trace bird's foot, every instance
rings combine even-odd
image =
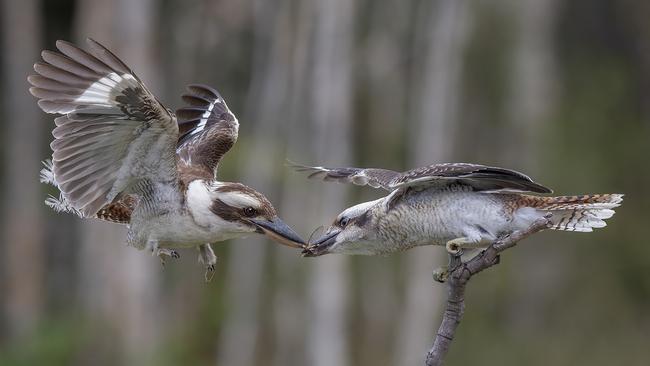
[[[168,258],[179,259],[180,257],[179,253],[175,250],[166,248],[159,248],[155,249],[154,254],[160,259],[162,267],[164,268],[166,263],[166,259]]]
[[[444,283],[448,280],[450,275],[460,267],[464,265],[464,263],[461,258],[460,254],[456,255],[450,254],[449,257],[449,261],[448,265],[444,265],[439,267],[433,271],[433,279],[438,282]]]
[[[211,248],[210,244],[201,245],[197,248],[199,251],[199,259],[198,257],[199,262],[205,265],[206,271],[204,275],[206,283],[211,281],[215,273],[216,265],[218,259]]]
[[[458,239],[454,239],[447,242],[445,246],[448,253],[453,256],[459,257],[462,255],[463,251],[461,243],[456,240]]]
[[[205,281],[207,283],[211,282],[211,281],[215,274],[216,268],[217,267],[213,264],[206,266],[206,271],[204,275]]]
[[[481,242],[467,237],[460,237],[448,241],[445,246],[447,251],[450,255],[460,257],[463,253],[463,249],[475,249],[481,246]]]
[[[441,283],[445,283],[447,280],[449,276],[449,267],[446,265],[444,265],[439,267],[433,271],[433,279],[437,282]]]

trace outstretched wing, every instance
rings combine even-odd
[[[42,51],[43,61],[35,64],[36,75],[29,76],[28,80],[33,86],[29,91],[39,99],[38,104],[44,112],[64,115],[55,119],[56,127],[52,132],[55,139],[51,144],[53,178],[64,199],[85,217],[94,217],[102,207],[110,203],[125,191],[132,191],[138,182],[143,181],[172,184],[176,184],[175,148],[178,137],[178,128],[174,117],[151,93],[134,73],[123,62],[107,49],[92,39],[88,39],[89,53],[65,41],[57,41],[56,46],[60,52]]]
[[[295,165],[296,170],[310,172],[309,178],[319,178],[327,181],[334,180],[342,182],[350,182],[361,185],[369,185],[376,188],[380,187],[390,191],[400,188],[412,186],[421,186],[425,187],[436,186],[442,187],[453,184],[463,184],[471,187],[478,191],[492,190],[496,191],[503,190],[523,192],[552,193],[550,189],[540,185],[524,174],[512,170],[475,164],[459,163],[442,163],[414,169],[400,173],[389,170],[379,169],[306,167]]]
[[[310,179],[321,179],[325,181],[336,181],[342,183],[352,183],[356,185],[368,185],[374,188],[382,188],[388,190],[393,190],[392,182],[400,176],[400,173],[392,170],[369,168],[355,168],[351,167],[341,168],[313,167],[290,163],[289,166],[300,172],[307,172]]]
[[[217,91],[209,86],[199,85],[191,85],[187,88],[189,93],[182,95],[183,100],[189,105],[176,111],[181,136],[178,141],[177,154],[184,166],[191,169],[202,171],[215,178],[219,162],[225,153],[229,151],[237,140],[239,124],[237,119],[229,109],[225,101]]]

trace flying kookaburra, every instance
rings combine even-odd
[[[55,119],[52,159],[41,173],[41,180],[54,185],[61,191],[59,199],[52,197],[45,202],[56,210],[75,213],[84,218],[94,218],[128,225],[127,244],[140,249],[147,249],[161,258],[178,256],[174,248],[195,247],[199,248],[199,258],[210,271],[217,260],[209,244],[253,233],[262,233],[282,244],[302,248],[303,240],[280,219],[271,203],[260,193],[240,183],[221,182],[216,179],[218,165],[223,155],[236,143],[239,123],[218,92],[207,86],[191,85],[182,97],[187,105],[174,113],[162,105],[125,63],[96,41],[88,38],[89,52],[63,41],[55,42],[59,52],[42,51],[43,62],[33,65],[37,75],[29,76],[30,92],[39,99],[38,104],[43,111],[62,115]]]
[[[465,163],[445,163],[418,168],[401,173],[383,169],[334,168],[296,166],[297,170],[310,172],[309,178],[320,178],[327,181],[349,182],[389,190],[390,194],[378,200],[362,203],[344,210],[322,236],[303,251],[305,256],[318,256],[329,253],[372,255],[385,254],[424,245],[445,245],[451,254],[456,254],[463,249],[475,249],[485,247],[502,235],[527,228],[535,221],[551,213],[551,229],[571,231],[588,232],[606,226],[605,220],[614,214],[613,208],[620,206],[623,194],[604,194],[548,197],[531,195],[525,193],[551,193],[551,190],[531,180],[528,176],[512,170]]]

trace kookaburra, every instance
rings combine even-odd
[[[52,197],[46,202],[56,210],[75,213],[84,218],[94,218],[128,225],[127,244],[142,250],[147,249],[161,258],[178,256],[174,248],[197,247],[200,259],[210,271],[217,260],[209,244],[254,233],[265,234],[280,243],[293,247],[303,247],[303,240],[279,218],[274,208],[264,195],[240,183],[217,181],[217,169],[222,156],[236,143],[239,123],[218,92],[207,86],[191,85],[182,97],[187,105],[174,113],[160,103],[128,66],[107,49],[92,39],[88,39],[89,52],[63,41],[55,42],[59,52],[42,51],[43,62],[33,65],[37,75],[29,76],[30,92],[39,99],[38,104],[43,111],[62,115],[55,119],[52,159],[42,172],[41,179],[56,186],[60,191],[59,199]]]
[[[387,190],[391,193],[382,198],[350,207],[341,213],[323,235],[304,250],[305,256],[318,256],[329,253],[372,255],[386,254],[424,245],[445,245],[451,254],[456,254],[463,249],[475,249],[485,247],[502,235],[527,228],[535,221],[550,214],[551,229],[569,231],[588,232],[607,225],[603,220],[610,218],[622,200],[623,194],[604,194],[546,197],[526,193],[553,193],[549,189],[533,181],[526,175],[509,169],[462,163],[447,163],[423,167],[400,173],[383,169],[333,168],[296,166],[297,170],[310,172],[309,177],[364,185]]]

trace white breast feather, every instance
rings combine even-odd
[[[187,207],[197,223],[204,226],[208,226],[212,222],[214,222],[216,215],[209,209],[212,204],[212,198],[208,187],[203,180],[194,180],[189,185],[187,191]]]

